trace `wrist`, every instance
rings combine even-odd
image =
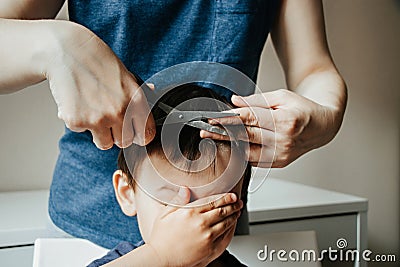
[[[46,71],[46,64],[51,58],[54,42],[50,33],[53,25],[57,21],[51,20],[28,20],[0,19],[0,40],[2,44],[3,56],[0,64],[2,72],[0,79],[0,89],[1,93],[8,92],[13,92],[44,80]]]
[[[32,66],[34,66],[35,71],[37,75],[40,75],[44,78],[48,78],[50,70],[53,68],[61,63],[57,60],[63,56],[65,52],[63,48],[65,40],[68,40],[68,36],[70,36],[73,29],[72,23],[68,21],[43,20],[31,22],[33,23],[35,28],[34,32],[38,36],[33,43],[32,48]]]
[[[163,258],[157,250],[150,244],[145,244],[142,246],[145,251],[148,258],[153,260],[153,266],[165,267],[169,266],[169,264],[167,260]]]

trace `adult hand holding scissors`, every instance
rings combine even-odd
[[[239,108],[232,111],[241,114],[241,119],[246,126],[248,138],[251,144],[249,154],[249,160],[253,165],[263,167],[284,167],[305,153],[329,142],[335,135],[339,129],[343,118],[347,99],[347,89],[331,58],[325,35],[322,1],[295,1],[287,0],[281,2],[281,8],[277,19],[271,30],[271,38],[285,75],[287,87],[294,90],[279,90],[241,98],[234,95],[231,102]],[[238,122],[236,118],[217,120],[222,124],[234,124]],[[224,137],[202,131],[201,136],[220,139]],[[273,150],[276,142],[276,151]]]
[[[58,108],[58,117],[63,120],[68,128],[76,132],[82,132],[88,130],[92,133],[94,144],[101,149],[109,149],[115,144],[120,147],[126,147],[133,143],[146,144],[153,139],[155,131],[155,124],[151,115],[148,120],[149,108],[145,96],[133,74],[129,72],[122,62],[106,43],[88,29],[78,24],[67,21],[44,20],[32,21],[25,21],[0,19],[0,40],[5,51],[2,58],[2,76],[0,80],[0,93],[14,92],[28,86],[47,79],[50,85],[50,89]],[[133,101],[132,123],[123,126],[124,115],[130,101]]]
[[[233,96],[232,103],[239,108],[228,111],[238,113],[240,117],[233,117],[221,118],[210,120],[210,124],[234,125],[243,123],[246,129],[246,133],[239,133],[238,139],[250,142],[248,154],[249,161],[253,166],[264,167],[285,167],[299,157],[309,151],[326,144],[334,137],[340,126],[342,118],[342,113],[333,107],[321,105],[305,97],[284,89],[260,94],[255,94],[247,97]],[[202,131],[200,135],[204,138],[210,138],[222,140],[228,140],[230,137]]]

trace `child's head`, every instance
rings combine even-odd
[[[113,181],[117,199],[124,213],[129,216],[137,215],[140,229],[144,242],[148,238],[157,215],[165,205],[156,199],[166,199],[168,194],[173,195],[177,192],[168,187],[168,182],[156,189],[156,197],[146,189],[146,183],[157,180],[165,180],[172,184],[193,187],[211,183],[219,177],[226,172],[229,160],[234,160],[233,165],[239,166],[244,157],[231,159],[231,143],[224,141],[215,141],[211,145],[217,149],[207,149],[207,143],[202,150],[200,133],[199,129],[186,125],[162,125],[162,119],[167,115],[156,104],[152,111],[153,116],[157,123],[156,135],[153,141],[144,147],[134,144],[119,153],[118,164],[119,170],[114,173]],[[231,107],[226,100],[209,89],[191,84],[187,84],[171,90],[160,99],[164,104],[186,110],[196,110],[221,111]],[[230,191],[236,193],[240,198],[243,186],[243,192],[247,192],[247,188],[250,177],[250,167],[246,164],[240,179]],[[181,127],[179,134],[178,144],[171,138],[163,139],[161,133],[167,127]],[[199,160],[212,161],[204,168],[193,171],[193,166],[181,158],[182,154],[189,162]],[[207,102],[206,106],[203,101],[195,101],[204,98],[219,101]],[[199,194],[198,198],[205,197]],[[173,158],[174,164],[169,160]],[[233,168],[232,172],[238,171]]]

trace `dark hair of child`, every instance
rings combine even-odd
[[[187,100],[190,105],[185,106],[185,110],[218,111],[222,111],[233,106],[223,97],[217,94],[211,89],[194,84],[185,84],[170,90],[160,98],[160,101],[172,107],[176,107]],[[126,149],[120,151],[118,158],[118,168],[124,172],[127,176],[129,184],[133,187],[134,183],[133,177],[138,167],[146,156],[146,152],[149,155],[162,152],[161,139],[161,133],[162,127],[177,127],[164,125],[160,121],[168,115],[156,105],[153,106],[152,113],[155,121],[157,122],[155,139],[145,146],[141,146],[133,144]],[[200,155],[199,146],[202,139],[200,136],[200,129],[188,125],[184,125],[179,134],[179,148],[181,153],[189,160],[196,160]],[[242,200],[246,203],[247,197],[247,189],[251,174],[251,168],[248,163],[243,175],[243,183],[241,195]],[[165,153],[165,149],[174,157],[178,155],[176,145],[166,139],[162,143]],[[230,141],[224,141],[214,140],[217,149],[224,147],[230,147]],[[206,106],[203,101],[191,101],[197,98],[208,98],[216,101],[208,102]],[[131,172],[126,162],[125,157],[125,153],[129,153],[129,160],[132,161]]]

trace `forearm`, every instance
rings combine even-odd
[[[50,19],[54,18],[61,8],[65,0],[0,0],[0,18],[19,19],[43,19],[47,18]]]
[[[320,0],[306,0],[302,1],[292,0],[283,0],[281,4],[280,12],[272,28],[271,35],[276,51],[285,72],[286,81],[288,88],[303,96],[308,98],[319,104],[337,111],[343,113],[346,105],[347,98],[346,85],[336,69],[330,54],[326,38],[322,1]]]
[[[104,265],[104,267],[131,267],[129,266],[136,267],[144,267],[151,266],[160,267],[167,266],[167,263],[162,263],[154,249],[150,245],[145,244],[117,259]]]
[[[45,79],[44,70],[45,62],[50,60],[49,55],[52,40],[51,42],[49,27],[54,21],[49,20],[37,21],[28,21],[5,19],[0,19],[0,41],[2,49],[0,51],[0,68],[1,72],[0,79],[0,93],[7,93],[14,92],[28,86],[39,82]]]
[[[330,108],[337,113],[342,116],[344,112],[346,106],[347,100],[347,90],[345,82],[339,74],[334,67],[328,67],[320,69],[311,72],[302,79],[295,88],[288,87],[297,93],[319,104]]]

